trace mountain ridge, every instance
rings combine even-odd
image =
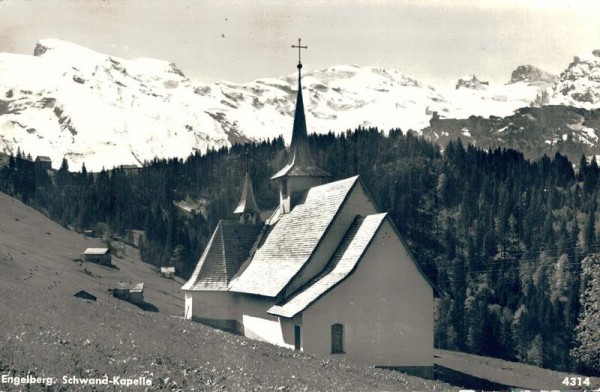
[[[130,60],[104,54],[65,41],[46,39],[37,42],[32,56],[0,53],[0,152],[15,154],[18,148],[34,156],[50,156],[56,169],[64,157],[72,170],[79,170],[84,162],[87,169],[94,171],[126,164],[141,165],[155,158],[185,158],[196,151],[203,152],[211,148],[229,147],[233,144],[283,137],[288,143],[295,105],[297,74],[273,78],[264,78],[241,84],[227,81],[204,84],[193,83],[175,64],[167,61],[145,58]],[[600,85],[595,86],[596,70],[586,76],[583,63],[600,67],[600,57],[596,65],[597,54],[576,60],[558,78],[529,64],[517,67],[506,84],[489,84],[469,75],[458,89],[437,89],[397,70],[353,65],[341,65],[304,71],[302,76],[307,122],[310,133],[344,132],[349,129],[374,126],[385,131],[395,128],[420,132],[430,125],[430,119],[466,119],[471,116],[488,117],[509,117],[519,108],[552,104],[578,104],[580,96],[592,96],[591,101],[579,105],[591,110],[600,105]],[[569,82],[573,87],[558,87]]]

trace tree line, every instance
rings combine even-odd
[[[341,134],[310,135],[309,141],[315,162],[336,180],[360,174],[379,207],[390,215],[420,264],[444,294],[436,302],[435,347],[515,360],[564,371],[599,372],[600,366],[593,352],[600,352],[599,342],[590,326],[597,318],[589,293],[598,293],[597,275],[600,263],[586,257],[600,250],[600,230],[598,206],[600,170],[595,159],[589,162],[583,157],[576,167],[561,153],[531,161],[515,150],[482,150],[453,139],[443,149],[415,135],[397,129],[384,133],[375,128],[361,128]],[[136,172],[117,169],[88,173],[84,166],[77,172],[70,171],[65,160],[58,171],[47,171],[20,152],[0,172],[0,190],[24,201],[66,227],[77,230],[94,229],[126,240],[134,230],[144,230],[140,251],[143,260],[157,266],[173,265],[184,278],[191,274],[219,219],[234,219],[233,212],[240,197],[245,171],[250,173],[259,207],[264,211],[272,210],[278,202],[277,187],[268,179],[288,161],[282,138],[192,154],[186,159],[155,159]]]

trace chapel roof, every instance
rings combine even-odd
[[[294,295],[269,309],[268,313],[279,316],[290,318],[301,312],[342,281],[352,274],[387,215],[385,212],[364,217],[358,216],[354,221],[323,271],[301,288]]]
[[[230,290],[236,292],[247,293],[271,297],[275,297],[281,292],[308,261],[315,251],[354,187],[359,181],[357,176],[310,188],[303,203],[298,205],[287,214],[282,215],[275,225],[266,233],[264,239],[254,254],[251,261],[243,266],[240,272],[230,283]]]
[[[217,226],[198,263],[192,275],[188,281],[181,289],[185,290],[206,291],[227,291],[229,282],[249,255],[253,246],[259,235],[263,225],[253,225],[243,224],[236,221],[221,220]]]

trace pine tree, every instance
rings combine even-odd
[[[600,255],[595,255],[586,258],[582,263],[582,279],[584,291],[581,295],[580,300],[582,308],[582,313],[576,328],[576,339],[578,346],[572,350],[572,354],[586,369],[594,371],[600,374],[600,308],[599,304],[600,292]]]
[[[526,362],[533,365],[539,366],[543,366],[544,362],[544,354],[542,337],[538,334],[531,343],[529,350],[527,351],[527,355]]]

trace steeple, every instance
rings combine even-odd
[[[315,166],[314,162],[310,153],[305,115],[304,110],[301,81],[301,73],[302,64],[298,63],[298,88],[294,120],[291,143],[290,144],[290,159],[288,163],[296,162],[296,166]]]
[[[301,49],[307,49],[307,46],[302,46],[300,38],[297,45],[292,45],[292,48],[298,48],[299,54],[299,59],[297,67],[298,71],[298,86],[293,128],[292,133],[292,137],[289,150],[289,157],[288,162],[284,168],[271,177],[271,180],[280,180],[280,200],[284,212],[289,212],[295,203],[291,203],[290,195],[295,196],[295,199],[299,199],[304,192],[311,187],[321,184],[322,178],[330,176],[329,174],[316,166],[310,152],[308,140],[308,135],[303,101],[301,79],[301,71],[302,67],[301,58]]]
[[[246,172],[245,177],[242,193],[239,203],[234,212],[236,214],[240,214],[240,223],[246,223],[255,224],[260,221],[260,211],[257,205],[255,198],[251,181],[248,172]]]
[[[301,160],[307,160],[307,163],[313,163],[308,146],[308,139],[306,121],[304,110],[301,81],[301,71],[302,67],[301,58],[301,49],[307,49],[307,46],[301,46],[301,39],[298,39],[298,45],[292,45],[292,48],[298,48],[299,59],[297,67],[298,71],[298,83],[296,104],[292,136],[290,147],[290,157],[296,158],[296,162],[299,163],[297,158],[304,158]],[[296,157],[298,152],[301,153],[302,157]]]

